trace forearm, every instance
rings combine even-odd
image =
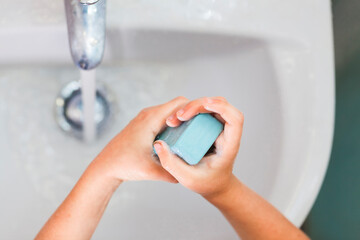
[[[232,181],[228,188],[217,194],[206,196],[205,197],[208,201],[218,208],[229,221],[239,236],[243,239],[308,239],[306,235],[290,222],[277,210],[270,204],[250,189],[244,185],[233,175]]]
[[[106,165],[102,164],[100,160],[96,160],[91,163],[68,196],[48,221],[36,237],[37,240],[44,239],[90,239],[95,230],[112,195],[122,181],[113,178],[108,174],[109,170]]]

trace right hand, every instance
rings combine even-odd
[[[167,124],[173,128],[181,124],[181,122],[189,120],[199,113],[212,113],[217,118],[224,123],[224,130],[217,139],[215,143],[215,154],[206,156],[196,165],[190,166],[177,156],[171,152],[167,144],[162,141],[156,141],[154,145],[162,166],[176,179],[183,185],[191,190],[200,194],[206,197],[211,195],[215,195],[227,190],[236,180],[235,176],[232,174],[233,164],[236,156],[239,149],[243,126],[244,118],[242,113],[233,106],[228,103],[224,97],[214,97],[210,98],[203,98],[192,101],[172,115],[167,120]]]

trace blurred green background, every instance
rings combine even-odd
[[[337,239],[360,239],[360,0],[332,0],[335,49],[336,73],[336,106],[335,127],[333,147],[328,170],[322,187],[319,195],[308,217],[303,226],[303,230],[313,239],[324,239],[328,240]]]

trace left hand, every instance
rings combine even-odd
[[[184,97],[178,97],[167,103],[144,109],[115,137],[110,142],[102,151],[94,161],[105,168],[110,177],[121,181],[138,180],[160,180],[175,183],[178,181],[163,168],[153,155],[153,142],[157,134],[163,130],[166,126],[166,118],[190,101]]]

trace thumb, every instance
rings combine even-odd
[[[175,178],[180,182],[181,182],[185,179],[189,179],[191,177],[193,169],[194,166],[191,166],[187,164],[180,158],[173,153],[171,151],[169,147],[164,141],[159,140],[154,143],[154,147],[159,158],[161,163],[162,167],[166,170]]]

